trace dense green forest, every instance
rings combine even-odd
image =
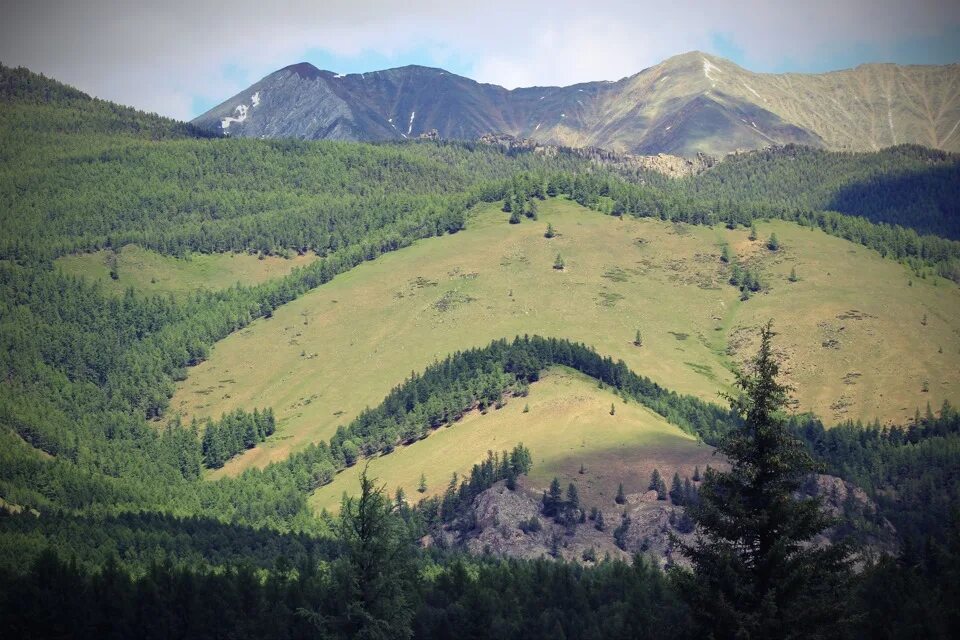
[[[457,232],[469,224],[473,203],[504,200],[534,218],[538,199],[565,196],[607,214],[649,216],[691,224],[749,225],[755,218],[782,217],[861,243],[917,269],[960,280],[960,243],[955,242],[958,158],[911,147],[872,154],[835,154],[794,148],[732,157],[699,176],[673,181],[646,173],[627,174],[568,154],[505,153],[482,144],[432,141],[381,145],[206,138],[189,125],[104,102],[25,70],[0,67],[0,611],[0,627],[8,637],[146,635],[145,619],[158,635],[316,637],[319,615],[333,637],[350,637],[357,620],[339,617],[334,602],[357,599],[352,580],[370,568],[346,525],[371,516],[386,529],[400,580],[384,599],[417,637],[680,637],[695,634],[683,597],[667,576],[638,557],[632,565],[611,561],[589,568],[559,562],[502,560],[415,549],[417,537],[455,521],[477,492],[528,471],[532,454],[521,446],[493,455],[440,497],[414,504],[368,491],[369,504],[347,504],[342,519],[311,514],[306,496],[342,468],[410,444],[475,407],[495,407],[523,394],[544,368],[558,364],[582,371],[713,445],[743,425],[735,411],[669,391],[587,346],[547,337],[519,337],[451,355],[397,385],[380,404],[287,460],[231,478],[203,481],[203,473],[274,433],[272,409],[251,407],[211,423],[185,425],[167,410],[174,384],[221,339],[362,262],[434,235]],[[851,590],[850,607],[867,612],[853,636],[876,637],[872,629],[947,636],[958,573],[958,418],[949,405],[898,429],[845,425],[827,430],[811,416],[790,424],[825,468],[864,487],[900,532],[903,554],[870,567]],[[118,296],[56,270],[52,259],[67,253],[119,247],[133,242],[169,255],[229,251],[274,254],[315,251],[319,260],[271,282],[178,298],[126,293]],[[904,630],[874,593],[889,583],[922,622]]]

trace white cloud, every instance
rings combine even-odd
[[[190,117],[193,96],[225,98],[278,67],[300,60],[308,49],[323,49],[344,57],[368,51],[391,55],[427,46],[440,59],[453,57],[472,61],[475,79],[511,86],[570,83],[600,79],[617,79],[689,49],[709,49],[718,32],[742,50],[749,66],[766,70],[787,59],[800,63],[820,55],[825,47],[874,45],[897,40],[932,37],[960,26],[960,3],[935,0],[904,2],[893,0],[811,0],[786,7],[762,0],[701,2],[691,1],[531,2],[492,0],[478,3],[457,1],[281,0],[235,0],[229,3],[204,3],[197,0],[168,0],[158,3],[129,0],[16,0],[6,3],[0,34],[0,59],[6,64],[24,64],[99,96],[182,118]]]

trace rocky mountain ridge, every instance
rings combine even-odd
[[[303,62],[280,69],[192,121],[198,127],[232,136],[372,141],[409,139],[433,130],[443,139],[474,140],[487,133],[506,134],[548,145],[583,148],[592,147],[638,155],[669,154],[690,157],[702,152],[712,155],[793,143],[843,150],[874,150],[906,142],[960,152],[960,64],[936,66],[873,64],[822,74],[767,74],[750,72],[727,60],[699,52],[684,53],[621,80],[583,83],[566,87],[532,87],[509,90],[430,67],[410,66],[359,74],[335,74]]]

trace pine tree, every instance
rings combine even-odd
[[[654,469],[652,473],[650,482],[648,486],[648,490],[657,490],[660,485],[662,481],[661,475],[658,469]]]
[[[788,278],[790,282],[797,282],[799,279],[796,272],[795,267],[792,267],[790,273],[789,278]]]
[[[776,251],[780,249],[780,244],[778,239],[775,233],[771,233],[769,238],[767,244],[768,249],[772,251]]]
[[[567,504],[568,508],[575,509],[579,509],[579,498],[578,491],[576,487],[573,483],[569,483],[567,491]]]
[[[554,477],[550,485],[549,491],[544,492],[542,501],[543,507],[543,514],[548,517],[552,517],[557,514],[563,502],[563,495],[558,478]]]
[[[521,220],[520,212],[515,208],[513,208],[509,221],[510,224],[520,224]]]
[[[721,262],[725,263],[729,263],[731,259],[731,255],[730,251],[729,246],[725,244],[722,248],[720,258]]]
[[[701,476],[698,465],[695,468],[692,478],[694,482],[700,482],[701,478]]]
[[[615,415],[616,410],[615,408],[615,404],[613,403],[611,403],[610,410],[609,412],[611,416]]]
[[[621,505],[626,503],[626,500],[624,492],[624,488],[622,483],[620,483],[618,489],[615,499],[616,503]]]
[[[529,200],[526,208],[525,215],[529,218],[533,220],[538,220],[538,206],[534,200]]]
[[[674,505],[681,506],[684,504],[684,498],[683,485],[679,477],[679,473],[675,472],[669,493],[670,500]]]
[[[681,545],[682,553],[691,560],[693,572],[677,574],[679,591],[689,602],[691,612],[703,628],[717,637],[771,638],[817,636],[819,631],[835,630],[842,613],[844,584],[847,576],[847,549],[841,545],[818,549],[805,544],[828,525],[818,500],[794,498],[802,480],[816,467],[805,446],[788,432],[782,415],[789,389],[777,381],[778,367],[773,355],[771,322],[761,330],[761,344],[750,371],[737,374],[738,395],[729,397],[732,409],[742,418],[743,424],[723,438],[718,449],[732,464],[728,472],[707,471],[700,492],[700,504],[689,512],[701,532],[694,545]]]
[[[602,511],[598,511],[596,516],[594,520],[594,526],[596,530],[603,532],[606,528]]]
[[[634,343],[633,341],[634,346],[641,347],[643,344],[642,336],[640,331],[638,328],[635,335]]]
[[[754,241],[756,241],[758,237],[758,232],[755,223],[751,223],[750,229],[749,240]]]
[[[313,611],[301,610],[322,632],[338,637],[389,638],[409,638],[412,634],[411,624],[414,610],[412,598],[414,587],[411,577],[415,572],[413,565],[413,545],[402,519],[395,514],[393,506],[381,487],[377,487],[364,468],[360,476],[360,494],[355,498],[344,498],[336,531],[342,554],[331,566],[331,581],[339,587],[340,614],[329,618]]]
[[[561,255],[558,252],[554,263],[553,268],[557,270],[565,270],[565,263]]]
[[[548,223],[548,225],[545,233],[544,236],[549,239],[555,237],[556,233],[554,228],[551,223]]]
[[[657,490],[657,498],[659,501],[663,501],[667,500],[668,495],[667,488],[665,481],[661,477],[659,480],[656,490]]]
[[[425,473],[421,473],[417,491],[424,494],[427,490],[427,481]]]

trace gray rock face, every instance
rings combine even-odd
[[[656,491],[627,495],[626,504],[584,505],[587,512],[594,505],[602,510],[605,528],[600,532],[590,520],[572,527],[559,524],[541,514],[542,488],[530,486],[527,478],[520,478],[516,491],[508,490],[501,481],[476,497],[473,504],[472,529],[457,536],[454,526],[444,533],[444,545],[459,545],[476,554],[487,553],[528,559],[546,556],[555,548],[559,557],[575,561],[585,561],[584,553],[599,560],[606,556],[628,559],[638,552],[662,566],[688,562],[674,549],[674,540],[691,542],[695,532],[682,530],[683,509],[665,501],[658,501]],[[810,477],[798,498],[816,496],[822,499],[824,513],[838,520],[838,525],[825,531],[810,543],[817,546],[829,545],[849,536],[856,541],[862,554],[897,553],[896,530],[884,518],[864,531],[842,517],[846,514],[863,517],[875,512],[876,505],[859,487],[834,476],[818,475]],[[541,527],[539,531],[523,530],[532,518],[538,519]],[[622,524],[626,525],[621,537],[622,548],[616,543],[614,532]]]
[[[473,140],[489,132],[528,139],[543,145],[604,149],[623,154],[650,155],[664,153],[691,158],[701,151],[712,155],[793,143],[849,150],[873,150],[894,144],[911,143],[960,152],[960,95],[950,89],[960,83],[960,65],[928,66],[867,65],[829,74],[756,74],[718,57],[693,52],[674,57],[617,82],[591,82],[565,87],[534,87],[509,90],[432,68],[412,66],[361,74],[340,75],[302,63],[285,67],[195,119],[193,124],[234,137],[281,137],[367,141],[412,139],[436,129],[439,138]]]

